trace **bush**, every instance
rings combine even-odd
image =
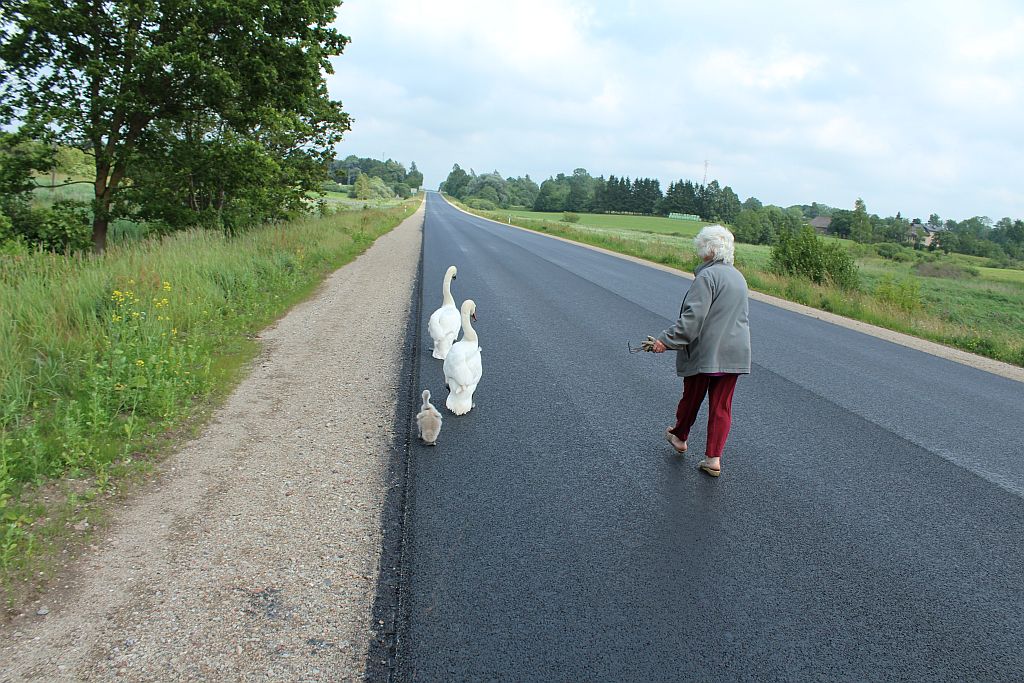
[[[876,299],[907,311],[912,311],[917,309],[921,306],[920,289],[919,284],[915,278],[909,277],[898,281],[891,276],[885,275],[875,287],[874,295]]]
[[[563,215],[561,219],[563,222],[572,223],[577,223],[580,221],[580,217],[577,213],[566,211]]]
[[[30,245],[39,246],[51,251],[80,250],[89,249],[92,245],[92,233],[90,212],[81,202],[62,201],[54,203],[51,207],[33,207],[23,202],[11,202],[7,208],[7,227],[0,226],[0,238],[12,236],[21,237]]]
[[[857,289],[859,285],[859,272],[853,259],[838,243],[828,243],[818,238],[813,229],[808,226],[796,233],[781,231],[771,250],[770,267],[772,271],[781,274],[807,278],[818,284],[830,283],[844,289]]]
[[[914,254],[912,250],[895,243],[880,243],[873,246],[875,251],[881,257],[899,262],[904,262],[914,260]]]
[[[477,197],[472,197],[465,200],[464,203],[471,208],[483,211],[494,211],[498,209],[497,204],[490,200]]]

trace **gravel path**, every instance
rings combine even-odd
[[[68,587],[44,596],[32,609],[0,629],[0,681],[361,680],[374,627],[371,618],[381,547],[381,520],[404,337],[420,251],[423,207],[412,218],[381,238],[360,258],[332,275],[318,293],[261,335],[264,349],[250,373],[200,436],[165,463],[161,476],[117,514],[114,525],[96,540],[97,548],[84,556]]]

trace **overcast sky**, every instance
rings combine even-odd
[[[847,209],[861,196],[871,213],[927,218],[930,213],[959,220],[972,216],[1024,218],[1024,2],[991,0],[980,3],[938,1],[772,2],[517,0],[346,0],[339,10],[338,28],[352,39],[328,80],[331,96],[342,101],[355,123],[337,153],[417,163],[428,188],[435,189],[455,164],[482,173],[498,170],[504,177],[528,175],[537,182],[582,166],[593,175],[659,178],[663,189],[677,179],[703,180],[706,160],[709,178],[730,186],[742,197],[785,206],[815,201]]]

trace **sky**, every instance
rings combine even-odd
[[[663,191],[675,180],[717,180],[740,195],[783,206],[816,202],[850,210],[859,196],[872,214],[961,220],[973,216],[1024,218],[1024,2],[993,0],[977,3],[930,0],[836,2],[641,0],[598,1],[565,0],[345,0],[335,26],[352,40],[327,76],[328,90],[355,120],[337,154],[415,162],[428,189],[436,189],[457,162],[465,170],[542,180],[583,167],[592,175],[659,178]]]

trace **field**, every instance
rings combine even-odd
[[[590,227],[612,232],[646,232],[654,234],[693,237],[708,223],[699,221],[679,220],[653,216],[602,214],[579,214],[580,221],[571,225],[578,227]],[[504,210],[493,213],[504,214],[525,219],[561,222],[562,214],[558,213]]]
[[[753,289],[818,308],[1011,363],[1024,366],[1024,271],[984,267],[985,259],[957,254],[945,255],[900,248],[893,258],[882,258],[874,246],[825,237],[843,245],[856,260],[862,280],[859,291],[845,292],[799,279],[780,276],[769,270],[771,247],[764,245],[736,244],[736,262]],[[474,212],[486,217],[624,253],[688,271],[698,265],[691,238],[706,224],[655,217],[581,214],[578,224],[561,221],[562,214],[521,211]]]

